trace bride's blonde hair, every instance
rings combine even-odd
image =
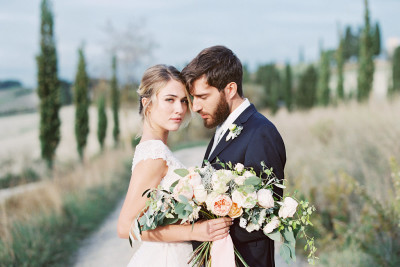
[[[165,87],[170,80],[172,79],[182,83],[184,86],[185,83],[179,71],[174,67],[161,64],[150,67],[144,73],[139,87],[137,91],[139,98],[139,113],[143,119],[148,119],[148,111],[150,106],[155,100],[157,95],[161,88]],[[188,107],[188,111],[185,116],[185,120],[187,125],[188,120],[191,116],[191,101],[190,96],[187,90],[184,90],[189,103]],[[146,98],[148,99],[147,103],[144,106],[141,99]]]

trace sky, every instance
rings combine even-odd
[[[83,43],[90,76],[106,78],[110,76],[110,54],[106,48],[108,41],[105,26],[110,23],[121,33],[132,27],[132,34],[137,34],[137,28],[131,25],[141,25],[140,32],[155,44],[151,58],[136,70],[132,70],[139,80],[143,70],[151,65],[160,63],[174,65],[180,69],[203,49],[213,45],[224,45],[233,50],[242,61],[254,69],[259,65],[271,62],[286,62],[297,63],[299,56],[299,50],[303,50],[306,61],[312,61],[318,58],[320,43],[324,49],[335,48],[338,42],[338,25],[357,27],[363,23],[363,0],[255,0],[251,1],[225,0],[139,0],[53,0],[52,5],[55,18],[55,34],[58,58],[59,77],[73,82],[77,66],[78,56],[77,50]],[[40,0],[0,0],[0,80],[9,79],[17,79],[23,82],[25,86],[36,87],[37,74],[35,56],[39,53]],[[400,17],[398,13],[400,9],[400,0],[370,0],[371,21],[380,23],[382,35],[382,43],[384,47],[389,38],[400,38]]]

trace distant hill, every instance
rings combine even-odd
[[[3,80],[5,81],[0,81],[0,90],[6,90],[10,89],[19,88],[23,87],[22,83],[20,81],[16,80]]]

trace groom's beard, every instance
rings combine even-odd
[[[221,94],[220,101],[219,101],[215,111],[211,118],[213,118],[212,119],[208,121],[206,120],[203,121],[205,127],[210,129],[215,127],[223,123],[227,118],[230,114],[230,111],[229,106],[224,97],[224,94]]]

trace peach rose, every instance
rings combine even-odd
[[[238,204],[233,202],[230,210],[228,214],[229,217],[233,218],[237,218],[241,216],[243,212],[243,209],[242,208],[238,206]]]
[[[224,216],[228,215],[232,205],[232,200],[226,195],[219,195],[214,199],[212,207],[212,211],[215,215],[220,216]]]

